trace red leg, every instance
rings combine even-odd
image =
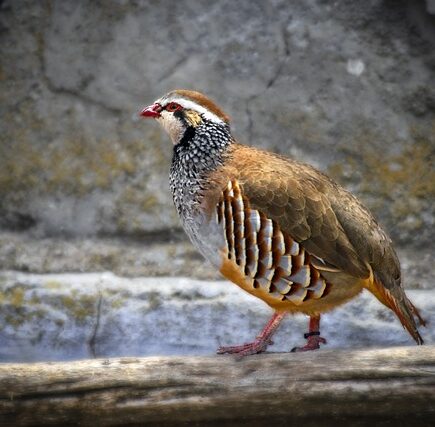
[[[274,314],[266,326],[253,342],[237,346],[228,346],[220,347],[216,350],[218,354],[236,354],[241,357],[245,356],[259,353],[264,352],[269,345],[273,344],[271,340],[272,335],[274,334],[283,319],[287,314],[284,312],[275,312]]]
[[[302,347],[295,347],[290,351],[295,352],[301,352],[313,350],[316,350],[320,348],[320,344],[326,344],[326,340],[320,336],[320,315],[316,316],[311,316],[309,323],[309,332],[304,335],[307,340],[307,344]]]

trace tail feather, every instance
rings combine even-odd
[[[420,314],[419,310],[414,306],[410,300],[408,300],[411,310],[414,316],[418,319],[420,327],[421,326],[427,327],[427,323],[426,321]]]
[[[401,287],[394,288],[394,293],[385,287],[380,281],[375,278],[372,282],[369,289],[378,299],[381,302],[392,310],[398,317],[404,327],[414,339],[418,345],[422,345],[424,342],[418,330],[414,315],[418,320],[420,325],[425,326],[426,324],[425,320],[423,319],[418,310],[410,301]]]

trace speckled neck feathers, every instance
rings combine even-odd
[[[197,128],[189,127],[185,132],[179,143],[175,145],[170,173],[170,186],[173,196],[174,203],[178,213],[184,222],[191,220],[196,213],[203,196],[203,191],[206,186],[206,181],[209,174],[223,164],[226,154],[232,140],[229,125],[225,123],[219,124],[204,120]]]

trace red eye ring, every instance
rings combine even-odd
[[[173,112],[178,111],[182,109],[181,105],[175,102],[171,102],[164,108],[169,112]]]

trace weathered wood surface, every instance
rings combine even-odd
[[[393,348],[374,350],[323,350],[306,354],[282,353],[260,355],[238,360],[230,356],[210,357],[160,357],[87,360],[57,363],[7,364],[0,365],[0,426],[63,425],[97,426],[130,425],[175,426],[182,425],[215,426],[244,425],[254,426],[267,425],[340,425],[351,422],[353,426],[380,423],[384,425],[430,425],[435,419],[435,346]]]

